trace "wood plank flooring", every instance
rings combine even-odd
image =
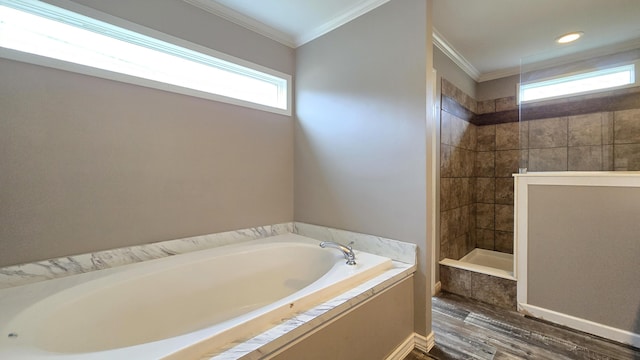
[[[430,359],[447,360],[469,359],[480,360],[503,360],[524,359],[549,360],[640,360],[640,350],[622,345],[588,334],[561,327],[545,322],[525,317],[516,312],[506,310],[448,293],[443,293],[433,299],[433,327],[436,339],[436,345],[428,355],[415,351],[404,360],[426,360]]]

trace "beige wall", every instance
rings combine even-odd
[[[635,333],[640,335],[640,287],[638,283],[640,276],[638,256],[640,252],[640,222],[640,188],[623,187],[529,185],[528,214],[527,295],[529,304]]]
[[[323,360],[384,359],[413,333],[413,293],[413,278],[409,278],[364,303],[346,315],[340,318],[273,358],[279,360]]]
[[[295,146],[295,220],[299,221],[387,237],[417,244],[419,249],[419,269],[416,279],[416,330],[423,334],[430,329],[430,314],[425,313],[431,304],[425,288],[428,280],[426,218],[426,65],[431,63],[426,44],[430,23],[427,19],[427,1],[408,1],[394,0],[299,48],[297,54],[297,120]]]
[[[55,257],[293,220],[293,118],[215,102],[7,60],[0,60],[0,260],[0,267]],[[294,54],[291,49],[178,1],[87,1],[82,2],[173,35],[293,74]]]
[[[479,101],[483,101],[501,98],[516,96],[517,92],[517,85],[520,81],[520,75],[518,74],[497,79],[485,81],[478,83],[476,90],[476,99]]]

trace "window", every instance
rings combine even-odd
[[[142,34],[35,0],[0,0],[0,56],[14,59],[161,89],[230,103],[290,115],[290,76],[176,39],[170,43],[157,38]],[[189,47],[177,46],[175,42],[185,44]]]
[[[622,87],[632,85],[636,83],[635,64],[627,65],[583,73],[530,83],[520,85],[519,98],[521,103],[526,102],[560,97]]]

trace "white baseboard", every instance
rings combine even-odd
[[[414,333],[414,336],[415,348],[425,353],[428,353],[435,345],[435,336],[433,332],[432,332],[427,336],[426,337],[416,333]]]
[[[602,324],[543,308],[528,304],[518,303],[519,311],[524,313],[533,317],[540,318],[555,323],[612,340],[618,342],[640,348],[640,334],[633,333],[625,330],[615,328]]]
[[[392,352],[385,360],[401,360],[408,356],[415,347],[415,341],[414,334],[411,334],[407,339]]]
[[[434,286],[433,293],[432,295],[434,296],[438,295],[441,291],[441,285],[442,287],[441,281],[437,281]]]
[[[414,349],[427,353],[432,349],[435,344],[435,336],[433,332],[432,332],[426,337],[416,333],[412,334],[389,355],[385,360],[401,360],[405,358]]]

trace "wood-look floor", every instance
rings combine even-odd
[[[612,342],[598,337],[522,316],[516,312],[506,310],[448,293],[443,293],[433,299],[433,328],[436,339],[436,345],[428,355],[415,351],[404,360],[421,360],[436,359],[440,360],[467,359],[491,359],[495,360],[516,359],[557,360],[640,360],[640,350]]]

